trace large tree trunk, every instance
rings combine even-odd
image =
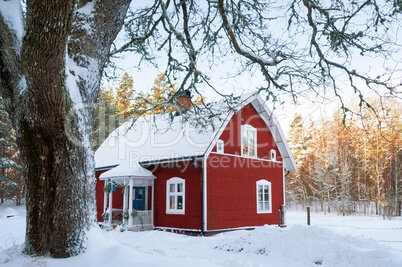
[[[96,2],[68,0],[33,0],[27,2],[25,35],[20,49],[18,38],[12,28],[3,21],[0,15],[0,66],[5,70],[1,74],[0,91],[7,100],[6,104],[17,132],[17,142],[21,151],[26,188],[27,224],[25,246],[25,252],[29,254],[48,255],[55,257],[67,257],[78,254],[85,248],[86,232],[95,222],[95,185],[93,153],[90,143],[92,136],[92,114],[103,70],[111,45],[121,28],[130,0],[114,0]]]

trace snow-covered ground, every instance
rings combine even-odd
[[[348,235],[370,239],[374,240],[378,243],[385,246],[393,248],[402,254],[402,217],[395,217],[391,219],[384,219],[380,216],[361,216],[357,215],[347,216],[340,216],[335,213],[325,214],[311,212],[311,225],[328,229],[340,235]],[[306,213],[301,211],[292,211],[288,213],[289,218],[288,223],[290,225],[301,225],[306,224]]]
[[[0,264],[7,266],[87,266],[162,266],[315,266],[402,266],[402,219],[384,220],[380,217],[327,215],[312,213],[312,226],[305,226],[306,216],[303,212],[287,212],[288,228],[280,228],[273,226],[260,227],[252,231],[235,231],[208,237],[195,237],[158,231],[138,232],[121,232],[117,230],[108,232],[97,229],[92,230],[89,236],[88,250],[84,254],[67,259],[52,259],[44,257],[32,257],[20,254],[24,239],[25,225],[25,208],[6,205],[0,205]],[[16,217],[5,217],[14,213]]]

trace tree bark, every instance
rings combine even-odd
[[[86,233],[95,223],[95,185],[93,152],[90,145],[92,134],[92,114],[103,70],[112,43],[121,29],[130,1],[126,0],[112,0],[99,2],[67,0],[33,0],[27,2],[25,34],[21,49],[15,46],[17,38],[0,17],[0,63],[5,71],[1,73],[0,91],[7,100],[6,104],[17,132],[17,142],[20,149],[26,188],[27,221],[25,245],[25,252],[29,254],[65,257],[76,255],[85,249]],[[21,79],[25,79],[26,87],[21,89]]]

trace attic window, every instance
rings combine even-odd
[[[272,149],[270,151],[270,156],[272,161],[276,161],[276,150]]]
[[[241,153],[242,155],[246,155],[254,157],[258,156],[257,155],[257,132],[256,128],[255,128],[250,125],[246,124],[241,126],[241,148],[242,146]]]
[[[217,143],[217,153],[224,153],[224,144],[223,140],[218,140]]]

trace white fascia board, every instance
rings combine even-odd
[[[297,166],[295,160],[286,140],[285,136],[279,124],[269,108],[259,94],[252,103],[254,107],[260,115],[270,130],[274,139],[275,143],[276,143],[284,163],[286,170],[291,171],[297,170]]]

